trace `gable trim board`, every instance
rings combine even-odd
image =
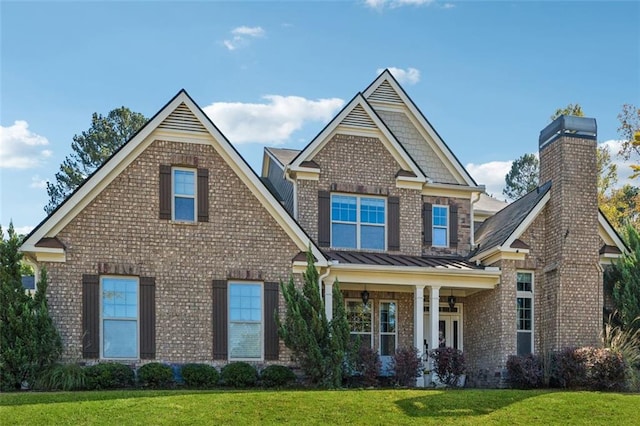
[[[271,215],[301,250],[311,249],[318,266],[326,266],[327,260],[315,244],[275,198],[231,144],[187,93],[183,88],[126,143],[122,146],[60,205],[55,211],[41,222],[27,237],[21,247],[21,251],[35,256],[38,261],[44,260],[42,255],[58,254],[58,261],[64,261],[64,249],[48,249],[37,247],[37,243],[44,237],[54,237],[66,226],[129,165],[154,141],[154,131],[179,107],[184,104],[207,131],[209,141],[223,159],[234,171]],[[184,131],[185,135],[192,136],[194,132]],[[184,116],[184,107],[181,112]]]

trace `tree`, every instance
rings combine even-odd
[[[606,217],[616,230],[621,233],[626,225],[630,225],[640,229],[640,188],[627,184],[622,187],[613,190],[610,195],[606,195],[599,204],[601,210]]]
[[[584,115],[583,111],[580,105],[578,103],[574,104],[569,104],[564,108],[558,108],[552,116],[550,117],[551,121],[555,120],[557,118],[562,115],[570,115],[579,117],[583,117]]]
[[[49,202],[44,209],[48,215],[91,174],[101,165],[121,146],[126,142],[148,121],[142,114],[134,112],[123,106],[110,111],[106,117],[96,113],[93,114],[90,128],[78,135],[74,135],[72,145],[73,153],[65,158],[55,176],[56,183],[47,182],[47,192],[49,196]]]
[[[628,160],[634,153],[636,156],[640,155],[640,109],[630,104],[624,104],[621,112],[618,116],[620,123],[618,130],[622,140],[622,145],[619,154],[623,156],[624,160]],[[634,178],[640,176],[640,165],[635,164],[630,166],[634,172],[631,177]]]
[[[519,198],[538,187],[539,175],[539,161],[535,154],[525,154],[512,163],[511,169],[505,177],[506,186],[503,190],[503,194],[510,200],[514,200]]]
[[[319,289],[319,276],[314,264],[313,256],[309,250],[307,254],[307,267],[303,275],[303,285],[302,292],[296,287],[292,276],[286,284],[280,284],[286,307],[284,323],[276,316],[279,334],[287,347],[291,349],[302,369],[312,383],[320,386],[333,388],[341,386],[342,382],[343,363],[349,354],[349,329],[343,300],[338,283],[334,283],[333,302],[334,317],[331,321],[327,320],[323,303]]]
[[[635,320],[640,318],[640,233],[633,226],[627,225],[625,229],[626,242],[630,250],[612,263],[612,268],[608,272],[609,276],[607,277],[613,285],[613,296],[614,304],[618,311],[619,318],[623,328],[636,328],[640,326],[640,320]]]

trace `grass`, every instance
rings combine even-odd
[[[128,424],[160,425],[167,424],[390,424],[585,424],[637,424],[640,394],[546,391],[497,390],[408,390],[281,391],[121,391],[0,394],[0,424],[14,425],[27,424],[47,425],[54,424]]]

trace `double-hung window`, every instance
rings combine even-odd
[[[396,303],[391,301],[384,301],[380,303],[379,314],[380,326],[379,330],[380,334],[380,356],[393,356],[396,351],[397,327],[397,316]]]
[[[517,355],[525,355],[533,352],[533,316],[534,312],[533,299],[533,274],[529,272],[517,272],[517,297],[516,301],[517,339]]]
[[[384,198],[332,194],[331,199],[331,246],[335,248],[344,248],[378,250],[385,250],[385,244],[386,202]]]
[[[449,247],[448,236],[448,229],[449,225],[448,221],[449,215],[448,206],[436,205],[432,205],[432,235],[433,241],[432,245],[435,247]]]
[[[372,347],[372,303],[370,300],[364,305],[361,300],[346,300],[346,309],[347,319],[350,329],[351,340],[355,342],[358,338],[362,347]]]
[[[102,314],[101,318],[102,336],[102,357],[109,359],[139,359],[139,308],[139,285],[138,278],[132,277],[101,277],[101,300]]]
[[[262,313],[263,309],[263,292],[261,283],[253,283],[231,282],[229,285],[229,324],[228,328],[229,358],[234,359],[257,360],[262,359],[263,347],[263,333],[262,329],[263,317]]]
[[[187,222],[196,222],[196,171],[193,169],[177,168],[173,168],[172,173],[172,204],[173,220]]]

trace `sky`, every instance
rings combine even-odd
[[[624,103],[640,104],[640,2],[462,1],[418,0],[213,2],[123,1],[79,2],[16,2],[0,0],[0,223],[5,230],[11,220],[18,231],[25,234],[46,217],[43,207],[47,204],[46,181],[53,181],[63,159],[72,153],[72,137],[89,128],[93,112],[104,114],[123,105],[150,118],[184,87],[259,174],[264,146],[302,149],[352,97],[364,89],[387,67],[478,183],[486,185],[488,193],[500,197],[511,162],[525,153],[536,152],[539,133],[550,121],[551,114],[570,103],[580,103],[586,115],[598,119],[598,141],[617,153],[619,141],[617,117]],[[619,164],[619,184],[626,182],[631,169],[614,155]]]

